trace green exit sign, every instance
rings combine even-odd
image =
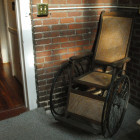
[[[42,4],[37,4],[37,16],[47,16],[48,14],[48,4],[44,3],[40,3]]]

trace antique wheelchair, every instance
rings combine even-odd
[[[123,120],[124,116],[128,103],[130,91],[130,83],[129,78],[126,74],[126,63],[130,61],[128,54],[130,44],[133,25],[133,21],[134,19],[132,15],[123,13],[115,12],[103,12],[101,13],[98,30],[94,46],[92,51],[83,55],[71,57],[68,63],[64,64],[61,68],[57,73],[54,79],[51,90],[50,95],[50,108],[52,113],[56,120],[62,121],[78,127],[85,130],[98,134],[101,133],[105,136],[110,137],[116,133],[120,127]]]

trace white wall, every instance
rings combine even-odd
[[[1,48],[1,52],[3,63],[8,63],[9,61],[8,45],[7,36],[6,25],[4,11],[2,0],[0,0],[0,40],[1,46],[0,44]]]
[[[21,57],[22,70],[23,76],[23,80],[25,100],[26,106],[31,110],[37,108],[37,94],[36,90],[35,73],[34,56],[33,44],[32,29],[30,13],[30,0],[15,0],[16,4],[16,5],[17,25],[19,38]]]

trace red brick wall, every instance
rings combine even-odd
[[[36,79],[38,99],[38,106],[45,106],[45,108],[49,108],[48,103],[50,89],[52,80],[54,77],[54,75],[59,68],[61,64],[68,60],[68,58],[74,55],[80,54],[91,49],[93,45],[95,37],[98,24],[99,16],[103,9],[95,9],[63,10],[50,10],[48,17],[37,17],[37,13],[36,4],[41,2],[39,0],[31,0],[32,19],[34,42],[36,74]],[[72,7],[82,6],[105,5],[117,5],[119,0],[43,0],[44,3],[48,3],[50,8],[59,7]],[[120,4],[127,4],[128,0],[124,0],[123,2],[120,0]],[[131,5],[133,1],[131,0]],[[140,83],[139,84],[140,87]]]

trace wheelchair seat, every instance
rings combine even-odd
[[[91,72],[85,75],[83,75],[77,78],[75,78],[73,82],[74,82],[85,85],[94,87],[99,88],[107,89],[109,86],[111,81],[112,75],[110,74],[99,72]]]

